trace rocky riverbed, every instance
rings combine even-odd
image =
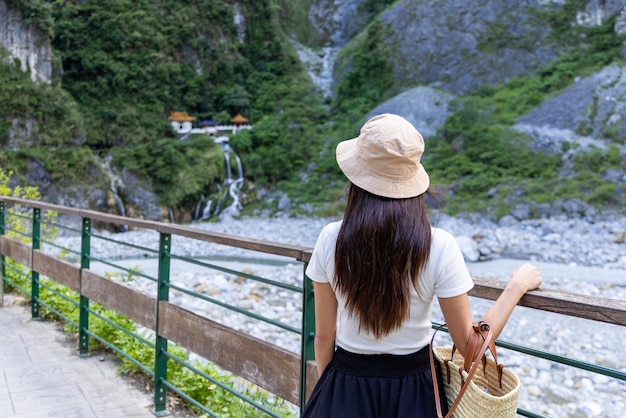
[[[626,246],[623,235],[626,228],[626,217],[614,217],[590,219],[549,219],[518,221],[508,219],[495,223],[476,218],[452,218],[441,214],[435,224],[453,233],[460,245],[473,275],[506,280],[513,269],[528,260],[537,263],[544,277],[544,287],[620,300],[626,300]],[[501,361],[517,372],[523,382],[520,406],[554,417],[626,417],[626,382],[501,349]],[[612,326],[518,307],[500,338],[505,340],[626,372],[626,362],[620,354],[626,342],[626,330]],[[172,281],[175,285],[201,293],[207,297],[244,308],[297,329],[301,324],[301,294],[254,281],[232,272],[212,270],[173,259]],[[182,256],[205,258],[209,262],[234,271],[239,271],[301,287],[303,266],[294,261],[174,236],[172,244],[172,253]],[[312,247],[321,228],[333,219],[282,218],[246,218],[238,220],[226,218],[218,222],[193,224],[193,228],[283,243]],[[120,235],[97,231],[102,237],[122,240],[137,247],[123,247],[105,239],[92,238],[92,255],[149,275],[157,275],[153,251],[158,244],[158,235],[152,231],[130,231]],[[170,300],[225,324],[294,351],[301,349],[299,335],[253,318],[227,310],[174,289]],[[118,277],[148,292],[154,292],[155,284],[149,280],[119,272],[105,264],[92,262],[92,269]],[[56,243],[74,249],[79,249],[79,237],[67,235],[59,238]],[[488,301],[472,300],[473,314],[478,319],[490,305]],[[433,320],[441,320],[441,314],[436,307]],[[442,336],[438,343],[447,344],[446,336]],[[57,249],[49,248],[45,251],[59,253]]]

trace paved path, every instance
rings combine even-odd
[[[30,311],[16,303],[15,296],[8,294],[4,296],[4,307],[0,308],[0,418],[101,418],[154,417],[151,395],[142,393],[116,374],[117,364],[115,357],[96,355],[83,358],[77,356],[74,343],[56,326],[46,321],[30,320]]]

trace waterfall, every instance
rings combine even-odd
[[[194,222],[202,221],[210,218],[211,216],[220,214],[234,217],[238,217],[242,207],[240,195],[244,180],[244,176],[242,164],[240,157],[229,144],[227,136],[222,136],[215,139],[222,149],[224,157],[225,177],[223,183],[217,186],[217,198],[208,200],[206,196],[202,195],[194,210]],[[221,210],[223,203],[228,199],[232,199],[232,203],[228,206]],[[233,165],[231,158],[235,161]],[[204,209],[201,208],[204,203]]]
[[[209,219],[211,215],[212,209],[213,199],[207,199],[205,195],[201,195],[201,200],[197,203],[193,218],[194,222],[197,221],[201,221]],[[202,204],[206,202],[204,209],[201,210],[202,206]]]
[[[233,216],[238,216],[242,206],[240,202],[240,191],[244,181],[241,161],[239,156],[226,141],[221,143],[224,154],[226,171],[226,178],[223,185],[227,188],[229,194],[233,201],[230,206],[224,209],[224,212]],[[237,178],[232,178],[232,169],[230,159],[230,154],[232,153],[236,163],[237,173]]]
[[[228,143],[221,143],[225,161],[225,167],[226,177],[224,182],[225,186],[231,183],[231,173],[230,158],[229,154],[231,150],[231,148]]]
[[[126,216],[125,208],[122,200],[118,192],[117,183],[117,179],[110,164],[113,157],[110,155],[105,156],[105,170],[110,180],[110,189],[114,198],[118,212],[122,216]],[[129,230],[128,225],[121,225],[122,229],[124,232]]]
[[[207,203],[200,219],[203,220],[207,219],[210,217],[212,204],[213,201],[209,199]]]

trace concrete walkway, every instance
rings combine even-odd
[[[109,355],[95,355],[83,358],[77,356],[75,346],[57,325],[47,321],[31,320],[29,309],[18,305],[16,297],[10,294],[4,294],[4,307],[0,308],[0,418],[99,418],[154,417],[152,396],[142,392],[117,375],[118,359]]]

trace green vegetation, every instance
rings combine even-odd
[[[0,83],[3,87],[0,93],[0,167],[12,170],[16,178],[22,178],[30,161],[39,161],[51,175],[51,179],[60,185],[67,185],[81,183],[85,176],[86,165],[93,164],[93,154],[91,150],[83,146],[82,129],[83,121],[74,99],[59,85],[44,86],[31,80],[29,74],[20,70],[18,65],[0,65]],[[23,139],[14,139],[10,144],[9,131],[16,128],[23,135]],[[7,52],[0,49],[0,60],[6,58]]]
[[[521,38],[520,35],[511,32],[510,27],[512,22],[504,21],[499,21],[491,24],[486,28],[487,32],[483,36],[478,42],[478,49],[481,51],[498,53],[496,52],[509,47],[510,45],[514,45],[518,48],[529,50],[532,50],[536,41],[531,31],[526,32]]]
[[[393,77],[382,49],[382,42],[385,37],[385,33],[390,30],[385,24],[376,21],[367,27],[366,31],[358,39],[351,55],[351,66],[338,87],[336,96],[333,103],[334,114],[342,118],[352,119],[361,117],[376,105],[391,97],[391,88],[395,87]]]
[[[59,86],[55,85],[44,87],[30,80],[30,74],[20,71],[20,64],[16,59],[14,65],[0,64],[0,85],[4,86],[0,94],[0,102],[2,106],[0,133],[0,145],[7,146],[9,138],[9,127],[12,122],[8,116],[15,116],[23,125],[36,125],[31,129],[24,126],[27,141],[49,146],[66,146],[81,142],[77,136],[81,127],[81,119],[76,106],[71,96]],[[0,48],[0,61],[8,60],[8,52]]]
[[[30,225],[25,220],[24,215],[17,213],[6,206],[4,225],[4,235],[9,238],[15,239],[21,242],[25,242],[30,229]],[[13,187],[9,185],[12,172],[6,172],[0,167],[0,195],[21,199],[34,200],[39,200],[39,192],[37,188],[33,187]],[[51,223],[55,223],[56,217],[55,212],[45,211],[42,221],[48,225],[41,230],[42,238],[47,240],[56,236],[57,232],[55,228],[51,227]],[[15,263],[9,262],[9,266]]]
[[[244,168],[251,181],[272,184],[295,176],[314,156],[319,146],[319,126],[328,117],[319,98],[292,48],[281,34],[272,0],[239,2],[245,17],[245,34],[234,22],[234,9],[228,2],[211,0],[147,1],[114,0],[71,2],[13,0],[8,3],[24,10],[31,22],[51,29],[53,51],[63,76],[53,81],[52,87],[31,82],[28,75],[11,64],[0,64],[0,83],[9,87],[0,98],[0,144],[6,145],[15,122],[34,126],[32,136],[0,150],[0,164],[22,179],[29,160],[37,160],[66,187],[85,174],[86,167],[100,167],[105,156],[113,154],[117,170],[128,169],[147,180],[147,185],[158,194],[161,204],[175,208],[192,208],[202,195],[212,195],[224,176],[219,149],[198,139],[178,144],[167,117],[172,110],[185,111],[201,120],[211,118],[226,122],[237,113],[242,113],[259,128],[232,143],[237,151],[240,143]],[[107,177],[100,171],[95,177],[102,179]]]
[[[370,13],[375,15],[381,12],[390,5],[392,4],[397,0],[366,0],[358,5],[359,9],[365,12]]]
[[[314,33],[309,15],[312,3],[314,3],[314,0],[276,0],[276,7],[281,27],[288,33],[292,35],[297,41],[303,44],[319,47],[326,45],[329,39],[318,39],[321,37],[314,37]]]
[[[238,112],[249,118],[255,127],[231,137],[231,145],[240,154],[248,182],[246,209],[254,209],[256,189],[278,189],[289,193],[296,212],[302,204],[313,204],[325,215],[341,207],[341,196],[345,181],[333,160],[336,142],[355,137],[367,114],[376,105],[398,93],[400,87],[393,78],[383,44],[389,28],[373,18],[393,2],[362,2],[359,12],[372,15],[372,22],[340,53],[338,71],[341,75],[333,100],[324,104],[304,71],[279,21],[288,12],[294,19],[281,24],[298,25],[297,39],[308,39],[310,26],[303,11],[310,9],[310,0],[239,1],[241,15],[225,0],[113,0],[74,2],[39,0],[12,0],[8,3],[23,9],[28,21],[51,34],[57,78],[48,86],[33,82],[13,65],[0,63],[0,85],[7,86],[0,95],[0,166],[12,169],[19,179],[31,160],[39,161],[60,185],[69,185],[97,170],[105,156],[113,155],[116,170],[127,169],[144,179],[165,206],[189,211],[202,196],[212,196],[224,177],[220,150],[202,137],[179,143],[166,118],[171,110],[185,111],[201,120],[209,117],[225,123]],[[483,86],[454,104],[454,112],[438,133],[428,141],[425,159],[436,187],[446,193],[447,211],[483,210],[489,207],[501,212],[517,200],[541,202],[577,197],[598,205],[614,205],[616,193],[601,180],[604,170],[620,167],[612,150],[594,150],[607,163],[590,165],[584,176],[578,174],[561,186],[559,175],[571,162],[530,150],[526,139],[508,129],[521,116],[581,78],[619,59],[623,38],[614,33],[614,17],[600,27],[586,28],[570,24],[586,2],[571,0],[561,7],[537,12],[537,21],[551,29],[552,40],[560,45],[561,55],[532,75],[512,78],[503,86]],[[496,25],[485,35],[483,49],[506,41],[506,26]],[[618,127],[607,127],[602,134],[617,145],[626,143]],[[10,132],[16,124],[27,138],[7,148]],[[92,185],[107,180],[101,173],[87,177]],[[578,134],[589,134],[589,126],[578,126]],[[245,25],[236,24],[235,14],[245,20]]]
[[[611,169],[623,169],[624,163],[617,145],[612,144],[606,149],[593,148],[587,151],[577,153],[573,160],[573,175],[578,192],[585,196],[587,201],[600,207],[610,206],[613,207],[618,207],[624,203],[619,201],[616,194],[617,184],[605,182],[602,178],[602,174]]]
[[[213,140],[203,135],[194,135],[190,141],[180,142],[166,138],[148,142],[129,147],[113,147],[111,152],[117,165],[121,165],[138,174],[152,179],[155,193],[160,196],[162,204],[171,207],[177,207],[186,203],[193,207],[196,201],[187,201],[208,191],[223,177],[223,158],[221,149]]]
[[[487,191],[505,185],[518,185],[521,180],[527,185],[533,182],[541,183],[555,174],[559,166],[559,157],[545,154],[539,151],[533,151],[522,135],[514,133],[504,126],[495,124],[491,115],[479,111],[477,100],[464,102],[462,108],[451,116],[435,137],[429,139],[423,165],[430,171],[436,174],[435,183],[454,192],[449,207],[452,211],[465,210],[484,210],[494,204],[486,198]]]
[[[236,29],[232,22],[232,9],[220,1],[199,1],[185,7],[177,2],[158,1],[105,0],[78,3],[54,3],[54,19],[56,23],[53,45],[62,57],[63,69],[62,85],[79,103],[87,121],[86,136],[88,145],[100,149],[123,145],[131,145],[168,136],[174,138],[166,118],[172,110],[193,110],[195,115],[202,117],[218,112],[217,101],[233,86],[233,82],[224,85],[213,78],[218,65],[224,66],[224,72],[233,71],[234,63],[222,58],[237,54],[236,43],[225,50],[211,40],[217,37],[235,37]],[[242,109],[224,109],[234,111]]]

